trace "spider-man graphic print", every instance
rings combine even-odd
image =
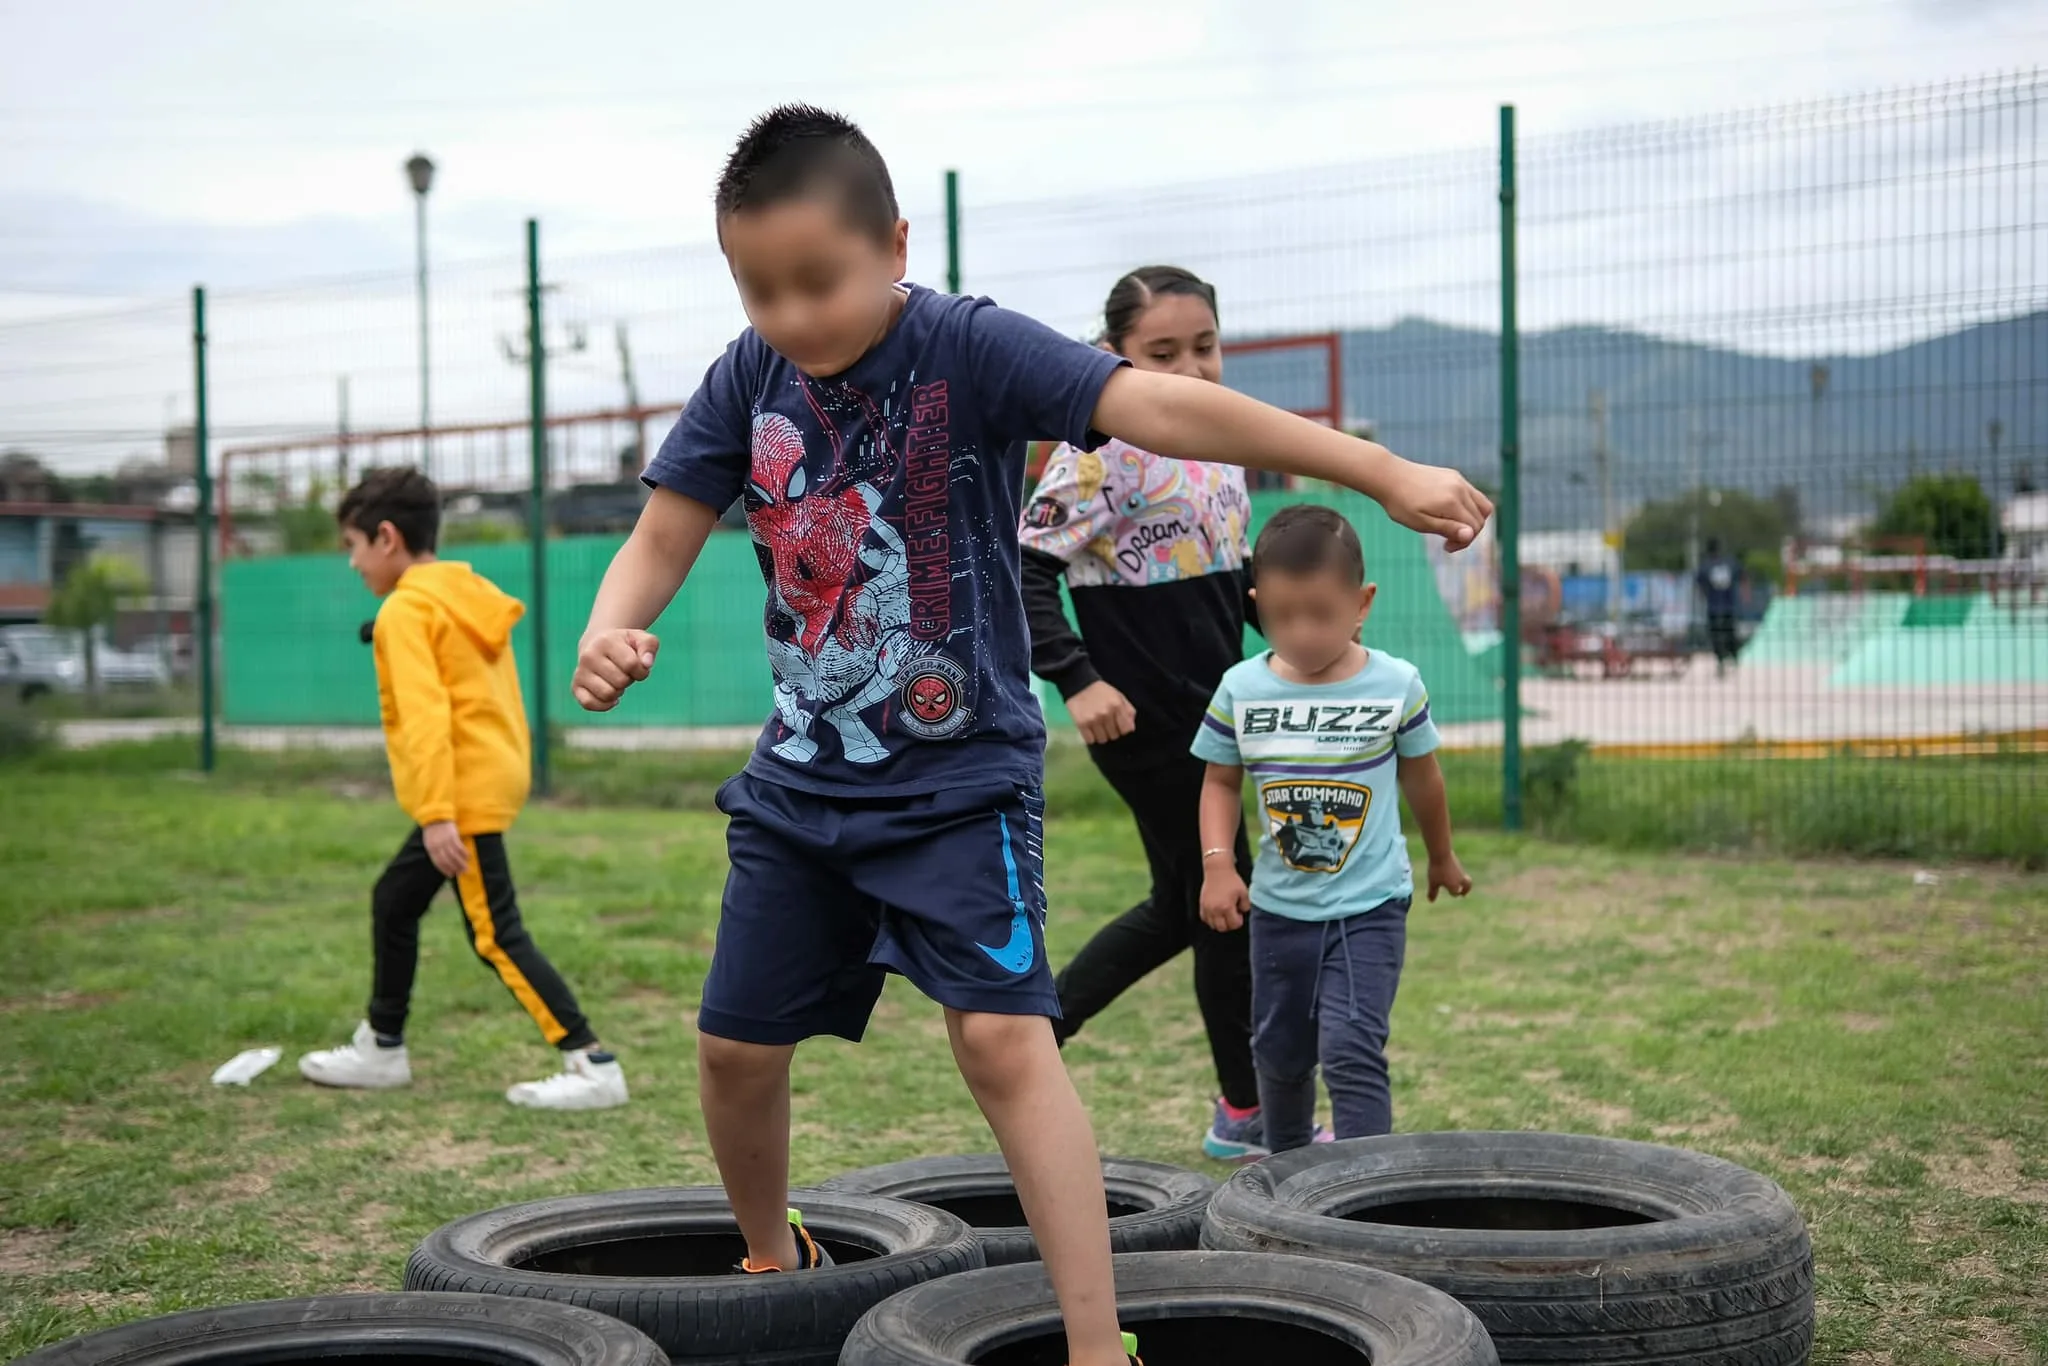
[[[776,714],[789,734],[774,746],[774,753],[794,763],[809,763],[818,753],[817,725],[837,733],[843,758],[850,764],[875,764],[889,758],[889,751],[861,713],[889,696],[911,643],[907,552],[901,532],[879,513],[890,472],[884,463],[842,470],[813,486],[801,432],[790,418],[764,411],[753,419],[750,480],[746,492],[749,524],[770,590],[768,645],[776,673]],[[946,718],[957,731],[970,719],[956,701]]]
[[[823,378],[803,374],[748,331],[712,367],[644,476],[651,484],[723,509],[740,496],[767,594],[763,634],[773,674],[773,709],[748,770],[757,776],[822,793],[906,794],[997,778],[1035,785],[1042,770],[1043,718],[1030,691],[1016,539],[1024,441],[1044,437],[1088,439],[1088,418],[1117,359],[989,304],[912,287],[889,335],[844,374]]]

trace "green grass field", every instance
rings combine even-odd
[[[729,758],[671,755],[658,789],[579,756],[571,788],[581,801],[531,811],[511,845],[530,921],[628,1067],[636,1104],[604,1115],[548,1119],[506,1107],[501,1088],[551,1065],[524,1017],[469,954],[450,908],[430,917],[414,1027],[415,1089],[381,1096],[319,1092],[298,1081],[291,1055],[344,1038],[365,995],[369,881],[404,832],[372,762],[233,756],[210,782],[166,771],[159,751],[52,756],[0,768],[0,925],[11,953],[0,1005],[0,1357],[121,1319],[227,1300],[395,1285],[410,1246],[437,1223],[482,1207],[569,1191],[713,1180],[694,1097],[691,1021],[712,938],[724,847],[708,792]],[[1463,842],[1476,896],[1417,911],[1395,1032],[1396,1108],[1401,1128],[1545,1127],[1668,1141],[1735,1158],[1785,1182],[1812,1225],[1821,1286],[1821,1362],[2048,1361],[2048,879],[1995,868],[1949,868],[1935,887],[1915,885],[1912,864],[1710,860],[1472,835]],[[917,1153],[987,1150],[991,1142],[950,1066],[936,1009],[895,984],[865,1045],[813,1044],[798,1060],[795,1164],[799,1180]],[[1108,1152],[1195,1164],[1210,1083],[1184,964],[1158,974],[1075,1042],[1069,1056]],[[1055,959],[1141,892],[1143,869],[1113,798],[1070,756],[1055,760],[1048,848]],[[208,1086],[209,1071],[243,1046],[282,1044],[288,1059],[246,1091]]]

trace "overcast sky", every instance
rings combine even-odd
[[[518,320],[516,260],[524,218],[539,216],[551,265],[650,248],[678,249],[565,288],[564,316],[590,324],[593,384],[615,319],[697,318],[640,360],[648,397],[681,397],[707,357],[700,349],[738,317],[709,253],[708,195],[720,160],[749,115],[796,97],[839,107],[864,123],[889,160],[914,227],[913,275],[936,284],[944,268],[936,210],[944,168],[960,168],[969,223],[966,283],[1076,325],[1120,265],[1187,249],[1185,224],[1150,251],[1140,212],[1089,246],[1090,205],[1147,203],[1133,190],[1469,149],[1458,174],[1483,181],[1499,102],[1515,101],[1528,137],[2037,67],[2048,55],[2048,11],[2035,0],[1579,0],[1444,0],[1427,6],[1372,0],[1037,0],[1029,5],[908,0],[873,8],[795,0],[745,6],[653,0],[323,0],[0,0],[0,445],[38,435],[62,464],[103,463],[112,445],[58,434],[142,430],[177,414],[184,292],[197,281],[228,293],[313,277],[381,277],[266,306],[272,320],[239,340],[268,354],[297,334],[374,345],[366,362],[323,340],[272,373],[316,385],[323,417],[339,370],[390,372],[359,379],[361,421],[403,420],[413,205],[400,165],[417,148],[441,165],[430,202],[439,338],[449,330],[455,415],[517,415],[517,373],[494,351]],[[1250,209],[1207,236],[1217,258],[1272,253],[1276,229]],[[1004,241],[1004,224],[1079,227],[1078,244],[1032,279],[1030,242]],[[121,322],[20,326],[21,319],[160,303]],[[1447,234],[1482,232],[1491,203],[1468,195],[1446,216]],[[246,426],[290,425],[282,409],[250,410]],[[126,375],[97,377],[95,359],[120,352]],[[999,205],[1057,199],[1068,205],[1007,214]],[[1460,311],[1447,297],[1393,313]]]

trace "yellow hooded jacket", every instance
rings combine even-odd
[[[396,797],[402,808],[421,826],[452,819],[464,835],[504,832],[522,808],[530,787],[530,738],[510,635],[525,608],[465,563],[434,561],[409,567],[377,612],[373,635],[382,722]]]

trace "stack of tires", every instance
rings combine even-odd
[[[1120,1319],[1140,1336],[1149,1366],[1272,1362],[1295,1366],[1490,1366],[1497,1362],[1772,1365],[1805,1361],[1813,1337],[1812,1270],[1806,1229],[1774,1183],[1726,1162],[1669,1148],[1568,1135],[1457,1133],[1410,1135],[1318,1146],[1242,1169],[1220,1189],[1206,1176],[1155,1163],[1105,1160]],[[403,1295],[343,1296],[242,1306],[132,1324],[56,1346],[27,1359],[39,1366],[288,1366],[336,1355],[519,1366],[1057,1366],[1065,1359],[1060,1316],[1001,1158],[948,1156],[864,1170],[797,1194],[807,1229],[832,1255],[834,1266],[797,1275],[732,1275],[745,1249],[717,1189],[657,1189],[551,1199],[470,1216],[430,1234],[409,1260]]]

